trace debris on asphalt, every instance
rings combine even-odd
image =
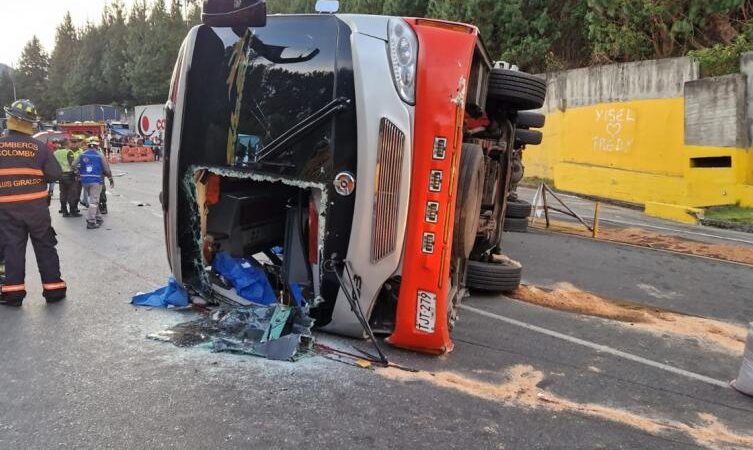
[[[656,436],[664,436],[673,433],[679,433],[687,435],[699,445],[716,448],[744,447],[753,449],[753,435],[745,435],[734,433],[711,414],[698,413],[699,424],[688,424],[671,419],[659,419],[645,416],[623,409],[595,404],[574,402],[538,387],[544,380],[543,373],[528,365],[515,365],[508,370],[505,383],[495,384],[468,378],[460,374],[449,372],[438,372],[434,373],[425,371],[410,372],[391,367],[375,369],[376,373],[388,379],[403,382],[421,381],[485,400],[498,402],[508,406],[547,410],[553,412],[568,412],[630,426]]]
[[[738,391],[753,397],[753,323],[751,323],[741,367],[737,379],[732,382],[732,386]]]
[[[226,352],[257,356],[279,361],[294,361],[313,352],[314,338],[311,331],[314,321],[308,315],[304,308],[292,307],[277,304],[273,306],[255,306],[242,308],[218,309],[206,316],[196,320],[179,324],[167,330],[146,336],[151,339],[171,343],[179,347],[207,346],[212,352]]]
[[[131,304],[138,306],[145,306],[159,308],[184,307],[188,306],[189,302],[187,293],[183,287],[179,285],[174,277],[170,277],[166,286],[158,289],[149,293],[139,294],[132,297]]]
[[[743,353],[747,331],[744,327],[717,320],[681,314],[638,304],[608,299],[581,290],[567,283],[561,283],[550,290],[533,286],[523,285],[508,295],[509,298],[544,307],[569,312],[608,319],[631,324],[631,327],[658,334],[668,333],[686,337],[697,338],[728,352],[738,355]]]
[[[661,234],[634,227],[628,228],[611,228],[601,227],[598,239],[643,247],[717,259],[749,265],[753,265],[753,247],[701,242],[676,236]],[[570,234],[578,235],[591,238],[591,232],[575,226],[566,222],[552,221],[552,227],[548,230]],[[543,225],[539,223],[533,223],[537,227],[542,229]]]

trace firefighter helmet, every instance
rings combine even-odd
[[[6,115],[27,122],[36,122],[38,119],[38,114],[34,103],[27,99],[22,99],[13,102],[11,106],[4,108]]]
[[[98,137],[94,136],[87,139],[87,145],[90,146],[99,146],[100,142],[100,140]]]

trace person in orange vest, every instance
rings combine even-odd
[[[5,107],[8,132],[7,136],[0,138],[0,225],[6,265],[6,279],[0,290],[0,304],[10,306],[21,306],[26,295],[25,276],[27,241],[31,239],[43,284],[43,295],[49,304],[66,298],[67,285],[61,278],[56,235],[51,225],[51,219],[47,201],[47,183],[58,181],[62,174],[62,169],[43,143],[32,138],[33,126],[37,119],[37,110],[30,100],[17,100],[9,107]]]

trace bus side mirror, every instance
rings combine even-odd
[[[317,0],[315,7],[315,11],[319,13],[326,13],[333,14],[339,11],[339,1],[335,0]]]

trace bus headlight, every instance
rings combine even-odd
[[[418,43],[416,35],[411,28],[404,20],[397,18],[392,18],[389,22],[389,35],[388,48],[393,78],[396,88],[401,98],[406,102],[412,105],[415,104],[416,88],[416,73],[418,50]]]

